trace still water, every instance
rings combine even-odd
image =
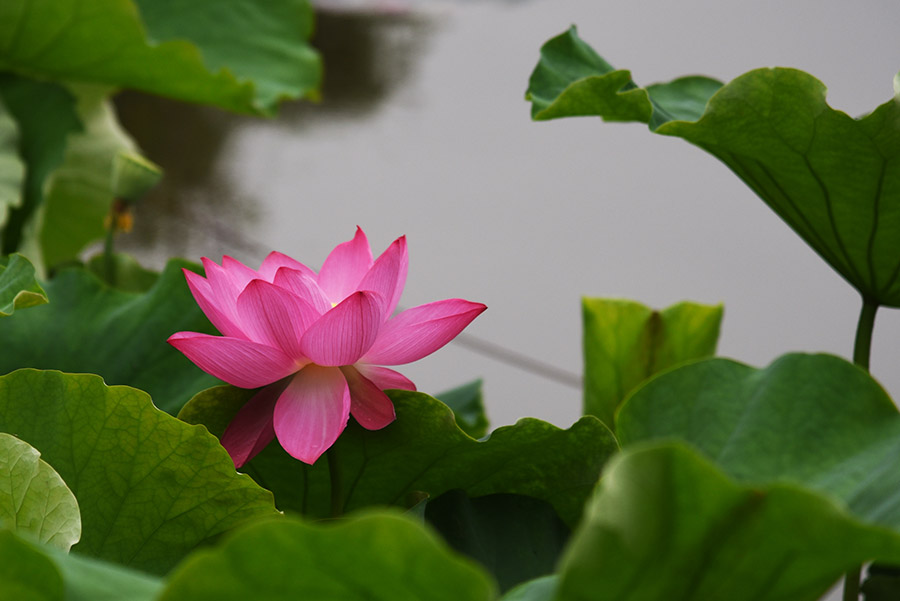
[[[321,104],[288,103],[277,119],[266,121],[129,93],[119,98],[120,117],[148,155],[167,170],[163,185],[139,208],[135,230],[121,245],[157,267],[171,254],[194,259],[230,254],[254,266],[273,248],[318,267],[332,246],[351,237],[357,224],[363,226],[378,253],[400,234],[408,234],[411,261],[404,306],[452,297],[484,302],[490,307],[467,331],[475,338],[533,360],[519,367],[474,349],[471,337],[402,370],[429,394],[483,377],[489,415],[497,426],[531,415],[566,427],[579,416],[581,392],[573,385],[581,371],[580,296],[630,297],[659,308],[686,299],[727,306],[719,352],[760,367],[786,351],[826,351],[849,357],[858,308],[856,294],[718,162],[681,141],[654,136],[639,124],[603,124],[598,118],[532,123],[523,95],[541,43],[577,22],[581,35],[614,65],[629,68],[642,84],[698,72],[726,80],[757,66],[782,65],[805,69],[829,84],[831,105],[858,115],[891,98],[891,81],[900,66],[900,46],[893,27],[900,19],[900,3],[875,1],[853,5],[827,0],[743,3],[706,0],[609,3],[591,0],[431,3],[420,0],[413,10],[386,14],[345,12],[320,15],[315,43],[322,50],[327,74]],[[883,310],[876,330],[872,370],[894,394],[900,393],[900,321],[892,310]]]

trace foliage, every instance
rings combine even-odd
[[[277,253],[257,272],[229,259],[207,280],[195,265],[174,258],[159,274],[112,250],[116,228],[102,226],[112,207],[126,211],[159,177],[113,120],[108,98],[114,87],[128,86],[245,112],[269,115],[282,97],[314,96],[319,64],[307,44],[311,12],[305,1],[203,0],[184,12],[184,1],[104,0],[90,6],[70,0],[0,4],[0,211],[4,250],[0,268],[0,556],[0,598],[23,600],[159,601],[298,598],[547,601],[629,600],[813,601],[848,572],[846,598],[859,598],[853,575],[873,560],[862,589],[867,600],[894,598],[900,553],[900,411],[866,369],[877,306],[900,306],[900,178],[900,102],[895,98],[858,120],[827,107],[821,82],[791,68],[754,70],[725,85],[699,75],[641,88],[569,31],[544,45],[528,91],[535,120],[581,115],[647,123],[652,132],[684,138],[720,158],[864,296],[854,354],[855,365],[835,356],[789,354],[760,369],[714,355],[723,308],[683,302],[658,312],[631,300],[583,299],[586,415],[566,430],[531,418],[490,431],[479,380],[434,397],[410,390],[412,383],[392,371],[369,371],[362,329],[388,332],[378,353],[390,365],[412,360],[416,346],[432,350],[452,337],[446,321],[460,316],[428,306],[389,324],[406,275],[405,239],[376,262],[360,237],[339,247],[325,277]],[[267,418],[249,421],[254,438],[239,443],[260,453],[238,469],[219,439],[258,391],[219,385],[165,342],[176,331],[216,334],[197,302],[220,327],[243,323],[225,337],[265,354],[274,340],[292,351],[286,373],[327,367],[348,377],[346,401],[381,398],[397,415],[356,412],[323,458],[297,462],[269,435]],[[199,363],[214,372],[224,364],[246,376],[253,353],[236,358],[214,351]],[[351,291],[357,303],[327,329],[311,325],[343,304]],[[104,236],[104,253],[80,264],[84,246]],[[295,317],[314,340],[302,347]],[[280,394],[287,382],[278,376],[269,383]],[[320,288],[329,295],[291,298]]]
[[[595,114],[609,121],[636,121],[647,123],[655,133],[683,138],[720,159],[821,256],[870,302],[900,308],[900,171],[896,168],[900,155],[900,104],[896,96],[858,120],[826,105],[824,84],[808,74],[794,69],[778,68],[756,69],[723,86],[707,78],[690,77],[642,88],[636,87],[628,71],[614,69],[578,37],[574,28],[544,44],[541,60],[531,77],[528,96],[532,101],[532,116],[538,120]],[[900,95],[900,79],[895,80],[895,93]]]
[[[612,428],[616,411],[629,392],[654,374],[686,361],[711,355],[715,352],[723,311],[722,306],[707,306],[686,302],[679,303],[661,311],[655,311],[637,302],[622,300],[587,298],[582,300],[584,360],[585,364],[584,413],[596,416]]]
[[[0,218],[3,254],[21,251],[36,264],[48,268],[75,260],[88,244],[106,236],[105,216],[122,191],[114,168],[122,156],[140,156],[129,136],[118,126],[109,97],[120,88],[129,88],[245,113],[272,116],[283,99],[316,98],[322,68],[317,53],[306,43],[312,32],[313,15],[308,0],[279,0],[263,3],[247,0],[159,1],[129,0],[99,0],[87,6],[75,0],[8,0],[0,8]]]

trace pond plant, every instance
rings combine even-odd
[[[862,295],[853,362],[825,354],[786,354],[762,369],[714,356],[723,307],[684,302],[659,311],[627,300],[584,298],[584,416],[566,430],[529,417],[490,431],[477,381],[431,397],[391,367],[422,359],[450,341],[486,308],[482,304],[454,298],[396,312],[407,274],[407,239],[400,237],[375,259],[362,229],[325,258],[319,271],[274,250],[256,270],[230,257],[198,264],[173,258],[159,274],[114,251],[116,233],[128,227],[129,209],[161,176],[114,124],[107,98],[122,86],[240,111],[270,115],[280,99],[316,96],[319,60],[307,43],[312,14],[306,1],[211,0],[175,21],[160,3],[123,0],[97,2],[9,0],[0,5],[0,205],[3,219],[0,302],[0,599],[132,601],[330,599],[519,601],[816,600],[845,576],[844,599],[893,600],[899,592],[891,566],[900,563],[900,414],[868,370],[870,342],[878,307],[900,307],[900,101],[896,96],[859,120],[827,106],[824,85],[804,72],[784,68],[754,70],[727,84],[699,76],[643,87],[602,59],[571,30],[545,43],[527,93],[535,120],[580,116],[647,123],[653,133],[681,137],[719,158]],[[214,27],[241,27],[241,46],[223,45]],[[85,247],[104,240],[101,254],[83,261]]]

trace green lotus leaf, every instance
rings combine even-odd
[[[0,8],[0,69],[46,78],[137,89],[182,100],[213,105],[240,112],[271,115],[281,99],[314,96],[321,70],[318,54],[306,43],[312,31],[312,10],[307,0],[273,0],[266,2],[248,0],[96,0],[87,5],[77,0],[50,0],[36,4],[30,0],[5,0]]]
[[[895,532],[861,523],[831,499],[785,482],[757,485],[736,483],[693,450],[678,442],[631,446],[611,460],[560,567],[558,601],[591,600],[651,601],[727,599],[731,601],[813,601],[820,598],[847,570],[875,557],[900,562],[900,536]]]
[[[615,412],[628,393],[652,375],[685,361],[709,356],[715,353],[723,311],[722,305],[710,306],[687,302],[679,303],[658,312],[634,301],[596,298],[584,298],[582,302],[585,388],[584,397],[584,413],[596,416],[612,428]]]
[[[173,259],[146,293],[127,292],[111,288],[82,268],[65,269],[44,285],[52,303],[18,314],[15,319],[0,320],[0,338],[4,341],[6,352],[0,354],[0,374],[24,367],[99,374],[110,384],[123,384],[146,390],[161,409],[175,414],[193,394],[220,382],[195,366],[165,341],[175,331],[216,332],[198,307],[185,283],[182,268],[198,269],[193,264]]]
[[[65,592],[61,574],[52,561],[39,549],[18,537],[12,531],[0,529],[0,599],[20,601],[63,601]]]
[[[14,254],[7,257],[0,258],[0,317],[9,316],[17,309],[22,309],[47,303],[48,299],[43,289],[35,278],[35,269],[26,258],[18,254]]]
[[[900,531],[900,472],[894,468],[900,453],[900,414],[882,388],[863,370],[835,356],[792,354],[783,356],[763,370],[724,359],[713,359],[693,363],[658,376],[640,389],[621,407],[616,429],[623,447],[639,441],[678,438],[695,446],[734,479],[754,484],[787,481],[837,500],[858,520]]]
[[[570,527],[579,520],[584,501],[590,493],[605,461],[617,448],[613,435],[594,417],[584,417],[566,431],[536,419],[524,418],[515,425],[500,428],[480,442],[465,434],[457,425],[452,412],[446,405],[420,392],[390,391],[398,419],[383,430],[369,431],[351,422],[330,451],[339,465],[345,511],[373,505],[411,506],[425,496],[435,497],[451,489],[461,489],[473,497],[497,493],[515,493],[548,501]],[[331,514],[329,472],[324,457],[311,467],[287,455],[275,441],[242,469],[262,486],[274,492],[278,508],[317,517]],[[178,416],[188,422],[205,424],[212,433],[220,436],[236,412],[255,392],[224,386],[201,392],[188,403]]]
[[[81,532],[81,519],[76,498],[53,468],[41,459],[38,451],[27,443],[7,433],[0,432],[0,503],[0,526],[21,533],[27,533],[41,542],[67,550],[80,539]]]
[[[99,376],[65,374],[53,371],[22,370],[0,377],[0,432],[10,432],[35,447],[70,487],[82,512],[82,538],[72,551],[162,575],[190,551],[249,519],[275,515],[271,494],[234,470],[233,463],[217,440],[200,427],[192,427],[158,410],[144,392],[128,387],[107,387]]]
[[[423,526],[410,518],[390,513],[376,513],[355,516],[332,523],[312,524],[293,519],[286,519],[253,524],[229,536],[218,548],[196,552],[174,571],[159,601],[243,601],[247,599],[273,601],[287,599],[323,599],[347,601],[488,601],[495,598],[495,585],[477,565],[452,553],[439,539]]]
[[[9,531],[0,530],[0,599],[19,601],[64,601],[155,601],[164,585],[160,579],[114,564],[74,554],[69,554],[22,538]]]
[[[528,96],[533,101],[532,114],[538,120],[584,115],[598,115],[607,120],[647,122],[655,133],[683,138],[721,160],[870,303],[900,307],[900,99],[896,96],[858,120],[826,105],[826,87],[811,75],[794,69],[770,68],[752,70],[724,86],[705,78],[683,78],[667,84],[637,88],[628,71],[616,71],[579,38],[574,28],[545,44],[539,64],[532,75]],[[895,93],[900,95],[900,78],[896,78]]]

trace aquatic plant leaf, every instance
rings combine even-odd
[[[28,0],[5,0],[0,8],[0,69],[38,77],[137,89],[181,100],[213,105],[239,112],[272,115],[281,99],[314,96],[321,75],[318,54],[306,43],[312,31],[312,10],[307,0],[276,0],[262,3],[251,0],[99,0],[86,4],[73,0],[57,0],[35,3]]]
[[[722,305],[710,306],[687,302],[678,303],[658,312],[637,302],[617,299],[583,298],[582,302],[584,366],[584,414],[596,416],[613,429],[615,411],[628,394],[641,383],[655,374],[682,362],[713,355],[716,349],[723,312]]]
[[[24,367],[99,374],[110,384],[124,384],[149,392],[159,408],[174,414],[197,392],[217,384],[218,380],[201,371],[166,342],[167,337],[181,328],[213,334],[215,330],[197,306],[186,285],[181,269],[198,267],[181,260],[172,260],[152,286],[144,293],[128,292],[110,288],[82,267],[65,269],[43,285],[53,302],[16,315],[15,319],[0,319],[0,338],[4,341],[6,352],[0,354],[0,374]]]
[[[895,96],[858,120],[826,104],[826,87],[806,72],[785,68],[767,68],[750,71],[723,86],[705,78],[685,78],[641,89],[632,82],[629,71],[615,70],[579,39],[574,28],[545,44],[540,62],[532,75],[528,96],[532,101],[532,116],[537,120],[596,114],[607,120],[647,122],[653,132],[682,138],[720,159],[869,302],[900,308],[900,99],[900,77],[894,80]]]
[[[77,498],[82,518],[82,538],[72,551],[162,575],[192,550],[249,519],[276,515],[271,494],[246,477],[235,472],[229,455],[205,429],[188,425],[158,410],[144,392],[124,386],[108,387],[99,376],[25,369],[0,377],[0,432],[11,432],[37,449],[45,461],[57,471]]]
[[[7,433],[0,432],[0,527],[27,534],[43,543],[67,550],[80,539],[81,531],[81,519],[76,498],[53,468],[41,459],[38,451],[27,443]]]
[[[575,524],[605,461],[617,448],[613,435],[595,417],[584,417],[566,431],[534,418],[521,419],[516,425],[495,429],[487,439],[478,441],[465,434],[456,424],[453,413],[446,405],[422,393],[392,390],[389,395],[395,405],[397,420],[378,431],[365,430],[352,420],[332,448],[340,467],[346,511],[379,504],[409,507],[427,496],[434,497],[452,489],[461,489],[473,497],[503,492],[520,494],[548,501],[569,526]],[[330,515],[330,490],[328,464],[323,458],[310,467],[292,458],[275,441],[241,469],[274,493],[279,509],[297,511],[317,518]],[[201,423],[218,436],[241,407],[255,392],[224,385],[197,394],[178,415],[188,423]]]
[[[277,601],[288,598],[360,601],[489,601],[495,598],[495,585],[478,565],[454,553],[423,525],[410,518],[392,513],[379,512],[353,516],[331,523],[310,523],[291,518],[253,524],[236,532],[215,548],[196,552],[173,572],[159,601],[243,601],[250,598],[260,601]]]

